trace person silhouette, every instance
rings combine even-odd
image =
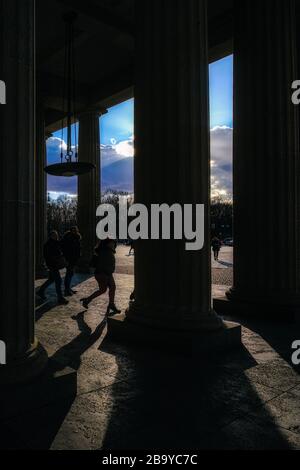
[[[109,289],[109,304],[106,313],[108,315],[122,313],[115,305],[115,298],[116,286],[113,274],[115,270],[115,264],[116,242],[113,240],[108,238],[105,240],[99,241],[95,248],[95,252],[92,263],[95,268],[95,278],[99,286],[98,290],[88,297],[80,300],[84,308],[88,309],[89,305],[93,300],[102,295]]]
[[[129,241],[130,248],[128,256],[131,256],[132,252],[134,252],[134,242],[131,238]]]
[[[61,242],[62,251],[67,262],[67,269],[64,284],[65,282],[65,296],[71,296],[77,293],[71,289],[71,284],[74,273],[75,267],[81,255],[81,241],[82,237],[77,226],[73,226],[69,231],[65,233]]]
[[[58,231],[52,231],[49,238],[44,246],[44,258],[47,266],[49,270],[49,277],[47,281],[41,286],[37,292],[37,294],[42,300],[46,300],[45,291],[51,284],[55,283],[58,303],[64,305],[68,304],[68,301],[63,297],[61,288],[62,280],[60,273],[60,269],[62,269],[66,266],[66,262],[64,257],[62,251],[59,239]]]
[[[222,244],[220,240],[220,239],[215,236],[213,238],[211,243],[215,261],[218,261],[220,251]]]

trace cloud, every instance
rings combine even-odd
[[[225,126],[219,126],[211,129],[211,185],[213,197],[220,196],[226,198],[232,198],[232,159],[233,137],[233,129]],[[127,140],[116,142],[112,145],[101,145],[101,156],[102,168],[106,168],[115,163],[134,155],[134,135]],[[77,194],[77,178],[65,178],[48,176],[48,191]],[[66,150],[66,143],[58,137],[52,137],[47,142],[48,164],[60,162],[60,155],[61,147]]]
[[[132,136],[127,140],[117,142],[116,139],[111,139],[112,145],[101,145],[101,157],[102,167],[105,167],[122,159],[132,157],[134,156],[134,136]]]
[[[47,190],[50,192],[64,193],[73,194],[77,194],[77,177],[68,178],[62,177],[56,177],[48,174],[47,179]],[[52,137],[47,140],[47,159],[48,165],[60,163],[60,159],[61,149],[65,152],[67,148],[66,142],[60,138],[56,137]]]
[[[133,157],[134,155],[134,151],[133,140],[126,140],[128,141],[124,141],[117,143],[114,147],[114,148],[117,154],[118,155],[122,157]]]
[[[113,145],[101,145],[101,161],[102,167],[105,167],[111,164],[120,159],[120,157],[117,153]]]
[[[78,190],[77,186],[77,182],[78,178],[76,177],[72,177],[68,178],[64,177],[58,177],[50,175],[48,175],[47,180],[47,190],[50,192],[65,193],[69,194],[76,195]]]
[[[54,164],[60,162],[61,154],[61,150],[63,150],[63,155],[65,156],[67,149],[67,143],[63,140],[60,138],[56,137],[52,137],[47,140],[47,155],[48,165]],[[75,155],[75,150],[76,148],[74,145],[71,147]]]
[[[77,197],[77,195],[75,195],[68,193],[56,192],[48,191],[48,195],[51,201],[52,200],[56,200],[62,196],[65,196],[69,198],[76,199]]]
[[[134,156],[134,137],[132,136],[127,140],[117,142],[115,139],[111,139],[112,145],[101,145],[101,165],[103,169],[121,160]],[[69,178],[57,177],[48,175],[48,191],[62,193],[77,194],[77,177]],[[51,137],[47,142],[47,155],[48,165],[60,162],[61,149],[66,150],[67,146],[65,141],[58,137]]]
[[[47,155],[48,165],[61,162],[60,161],[60,157],[61,149],[65,152],[67,149],[67,145],[65,141],[57,137],[52,137],[47,140]]]
[[[220,196],[226,198],[232,198],[232,162],[233,140],[233,129],[225,126],[218,126],[211,129],[211,183],[212,195],[213,197]]]

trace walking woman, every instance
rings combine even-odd
[[[66,262],[64,257],[62,251],[59,239],[58,231],[52,231],[48,240],[44,246],[44,258],[47,266],[49,270],[49,277],[47,281],[43,284],[37,292],[37,294],[42,300],[46,300],[45,291],[51,284],[55,283],[57,296],[59,304],[64,305],[68,304],[68,301],[63,297],[61,287],[62,281],[59,270],[66,267]]]
[[[122,313],[115,305],[115,296],[116,286],[113,274],[115,270],[115,259],[116,245],[115,240],[107,239],[102,241],[99,241],[95,249],[95,254],[93,258],[93,265],[95,268],[95,278],[100,288],[90,296],[81,300],[83,307],[87,309],[89,305],[93,300],[102,295],[109,289],[109,303],[106,314],[108,315]]]

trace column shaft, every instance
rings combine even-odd
[[[263,309],[269,306],[275,310],[282,307],[293,310],[300,301],[300,265],[299,132],[298,108],[291,103],[291,84],[297,78],[295,37],[295,0],[235,1],[234,98],[234,262],[234,287],[229,294],[230,299],[240,300],[260,305]]]
[[[79,123],[79,161],[86,161],[94,164],[97,169],[85,175],[79,176],[78,181],[78,225],[83,237],[82,242],[82,257],[80,263],[81,270],[85,271],[89,271],[89,264],[96,241],[96,226],[97,222],[96,215],[96,210],[100,202],[100,145],[99,112],[93,111],[89,111],[80,116]]]
[[[47,184],[47,178],[44,169],[46,165],[46,147],[45,124],[45,118],[43,105],[40,101],[37,103],[36,120],[36,153],[35,176],[35,262],[36,276],[45,274],[45,269],[43,255],[43,246],[47,237],[47,226],[46,221],[47,217],[47,213],[46,209],[47,205],[47,192],[46,188]]]
[[[135,95],[135,133],[136,147],[135,170],[135,202],[144,204],[150,209],[150,204],[205,204],[205,245],[202,251],[186,251],[184,241],[139,241],[136,246],[135,280],[136,284],[136,300],[128,310],[128,318],[137,322],[161,327],[190,330],[205,327],[214,329],[222,325],[211,308],[210,226],[210,169],[209,152],[208,71],[206,1],[190,0],[184,1],[165,0],[136,2],[136,72]]]
[[[1,367],[0,381],[8,382],[22,380],[37,373],[45,364],[45,354],[38,346],[34,333],[34,176],[35,142],[34,29],[34,0],[0,0],[0,27],[1,35],[0,48],[1,52],[0,75],[7,85],[7,104],[0,107],[0,184],[1,204],[0,208],[1,242],[1,281],[0,294],[1,299],[0,338],[6,343],[7,353],[7,366]]]

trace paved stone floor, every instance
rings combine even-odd
[[[219,261],[217,262],[212,258],[212,281],[213,285],[224,285],[228,287],[233,285],[233,247],[222,247],[220,252]]]
[[[0,424],[0,447],[14,449],[150,449],[300,449],[300,369],[291,365],[291,345],[300,334],[293,325],[243,322],[243,349],[208,359],[166,351],[114,344],[107,339],[104,319],[107,297],[99,298],[86,313],[80,305],[79,298],[93,291],[95,283],[92,277],[77,275],[75,281],[78,291],[67,307],[55,306],[54,290],[49,290],[49,301],[37,307],[37,335],[47,350],[55,369],[63,371],[69,366],[77,371],[77,392],[67,397],[57,396],[52,389],[44,392],[43,402],[33,401],[25,412],[16,405]],[[133,288],[133,257],[126,257],[127,249],[120,248],[116,278],[117,288],[117,302],[123,310],[127,306],[129,294]],[[224,268],[215,265],[214,271],[231,271],[230,252],[224,253]],[[39,388],[39,380],[33,386]]]

